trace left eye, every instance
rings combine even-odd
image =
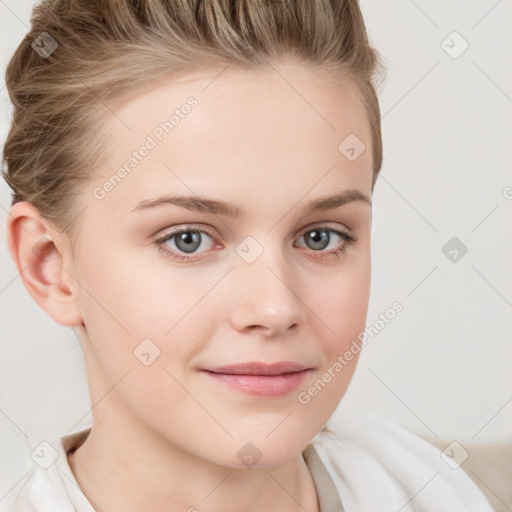
[[[338,237],[341,236],[332,229],[322,228],[316,228],[308,231],[301,236],[305,241],[308,247],[316,251],[320,251],[326,249],[329,244],[331,240],[331,233],[335,233]],[[334,247],[340,244],[338,242]]]

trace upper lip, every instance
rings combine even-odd
[[[270,376],[283,374],[297,372],[309,369],[307,366],[291,361],[283,361],[269,364],[261,362],[247,362],[224,366],[209,368],[204,369],[209,372],[227,374],[250,375],[266,375]]]

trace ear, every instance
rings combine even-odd
[[[32,204],[22,201],[13,205],[10,210],[7,221],[7,240],[10,253],[25,287],[37,304],[43,309],[58,323],[65,326],[78,326],[82,324],[82,319],[78,305],[76,287],[68,271],[67,264],[72,265],[72,255],[67,238],[52,225]],[[65,261],[66,267],[62,269]]]

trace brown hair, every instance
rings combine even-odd
[[[375,80],[385,69],[379,53],[369,44],[358,0],[45,0],[33,9],[30,29],[13,56],[6,71],[6,85],[14,107],[12,123],[4,148],[2,174],[13,191],[13,202],[28,201],[60,229],[71,235],[76,219],[73,197],[80,193],[80,185],[89,179],[108,147],[100,128],[106,109],[124,93],[154,84],[155,80],[193,71],[219,68],[228,64],[241,69],[254,69],[289,56],[354,81],[365,106],[371,128],[373,177],[372,190],[382,164],[382,144],[379,107]]]

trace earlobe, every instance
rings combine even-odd
[[[76,291],[66,283],[66,273],[63,267],[66,244],[65,238],[40,213],[34,206],[26,202],[19,202],[11,207],[7,222],[7,240],[10,253],[25,287],[35,301],[40,306],[58,323],[65,326],[72,326],[81,325],[82,319],[78,306]]]

